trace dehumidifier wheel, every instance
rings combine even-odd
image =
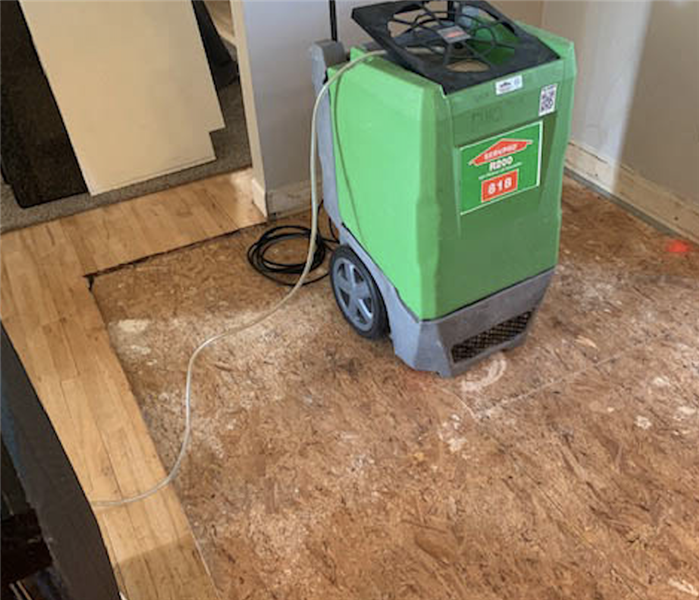
[[[387,317],[384,302],[380,292],[371,274],[356,254],[347,246],[339,246],[333,253],[330,270],[331,283],[336,301],[344,317],[357,333],[364,337],[371,339],[377,339],[385,335],[387,328]]]

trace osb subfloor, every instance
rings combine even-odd
[[[450,380],[408,369],[394,357],[390,342],[370,343],[352,334],[337,311],[327,282],[304,289],[299,299],[267,323],[208,350],[203,357],[195,379],[194,430],[190,453],[176,486],[222,598],[411,599],[622,599],[692,600],[699,592],[699,251],[669,252],[670,239],[576,184],[565,183],[561,264],[526,346],[492,358],[463,377]],[[287,291],[249,271],[244,251],[261,230],[256,228],[191,249],[173,252],[97,278],[93,291],[164,463],[170,464],[180,443],[184,373],[189,353],[205,337],[257,315]]]

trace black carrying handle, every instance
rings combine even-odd
[[[336,10],[336,0],[329,0],[329,13],[330,23],[331,39],[336,42],[338,41],[337,13]]]

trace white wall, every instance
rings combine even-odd
[[[247,45],[260,147],[261,164],[256,164],[256,176],[269,194],[278,189],[297,186],[308,182],[309,172],[308,159],[311,112],[314,100],[308,50],[313,41],[330,38],[328,4],[325,0],[243,0]],[[347,47],[370,39],[351,19],[351,11],[354,6],[376,2],[349,0],[338,0],[339,37]],[[535,25],[540,25],[543,3],[539,0],[505,0],[494,3],[508,15]],[[269,212],[275,212],[278,208],[272,205]]]
[[[578,69],[572,139],[603,159],[628,166],[643,177],[676,194],[699,207],[699,3],[691,0],[649,2],[644,0],[621,2],[545,2],[542,27],[575,41]]]
[[[312,42],[329,36],[327,6],[324,2],[306,1],[269,1],[245,0],[243,4],[248,53],[262,165],[256,169],[257,177],[261,169],[264,180],[260,182],[268,192],[308,178],[308,161],[310,126],[310,112],[314,100],[308,51]]]

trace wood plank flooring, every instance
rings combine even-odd
[[[62,442],[89,499],[106,500],[137,494],[158,482],[166,475],[121,366],[113,351],[102,317],[88,286],[88,275],[265,221],[252,202],[250,170],[245,170],[4,234],[0,239],[0,315],[11,339]],[[210,600],[217,596],[175,492],[169,487],[148,499],[128,506],[95,510],[122,591],[132,600]]]

